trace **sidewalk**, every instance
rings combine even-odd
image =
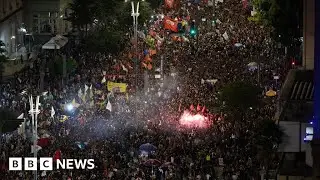
[[[21,60],[9,60],[4,64],[4,68],[3,77],[5,78],[13,75],[17,72],[21,71],[26,65],[30,62],[26,61],[21,62]]]

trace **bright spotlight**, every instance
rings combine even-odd
[[[72,111],[74,108],[72,104],[68,104],[66,107],[66,108],[68,111]]]

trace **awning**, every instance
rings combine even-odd
[[[68,40],[69,39],[65,37],[60,35],[56,35],[56,36],[52,38],[46,43],[42,46],[42,49],[60,49],[67,44]]]

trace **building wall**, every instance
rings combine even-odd
[[[303,33],[304,38],[303,45],[303,65],[307,70],[311,70],[314,69],[314,43],[315,23],[315,0],[304,0],[304,23],[303,24],[304,28]]]
[[[19,33],[18,30],[18,29],[21,25],[23,21],[23,12],[24,11],[20,10],[19,11],[12,15],[8,18],[8,17],[3,21],[0,24],[0,40],[3,41],[6,45],[6,49],[9,55],[10,54],[17,51],[17,49],[22,46],[23,42],[23,34]]]
[[[0,22],[1,22],[6,18],[10,16],[19,9],[22,8],[23,2],[22,4],[22,0],[1,0],[0,3]]]
[[[307,127],[311,126],[307,123],[305,123],[286,121],[281,121],[280,120],[279,125],[283,130],[285,134],[283,138],[283,142],[279,145],[279,152],[286,152],[290,153],[297,152],[304,152],[307,150],[307,146],[309,142],[304,141],[304,139],[306,136],[306,127]]]
[[[26,21],[28,25],[28,30],[34,34],[48,34],[65,34],[69,31],[71,26],[70,23],[64,20],[65,14],[65,10],[69,2],[72,2],[68,0],[28,0],[27,3],[25,12],[26,20]]]

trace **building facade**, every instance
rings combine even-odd
[[[31,50],[33,45],[39,45],[44,43],[48,40],[54,35],[58,34],[63,35],[67,34],[72,29],[71,23],[64,19],[69,15],[68,4],[73,1],[71,0],[6,0],[0,0],[0,39],[5,43],[8,54],[11,54],[18,51],[22,47],[26,47],[27,50]]]
[[[0,40],[4,42],[6,46],[5,45],[5,50],[6,48],[8,54],[15,52],[23,40],[22,39],[18,34],[18,30],[23,22],[23,12],[22,14],[23,5],[22,0],[1,0],[0,3]]]
[[[65,34],[69,32],[71,27],[70,23],[64,20],[65,16],[69,13],[67,8],[69,1],[65,0],[27,0],[25,5],[24,12],[26,18],[25,21],[29,26],[27,27],[28,31],[29,31],[36,35],[57,34]]]

